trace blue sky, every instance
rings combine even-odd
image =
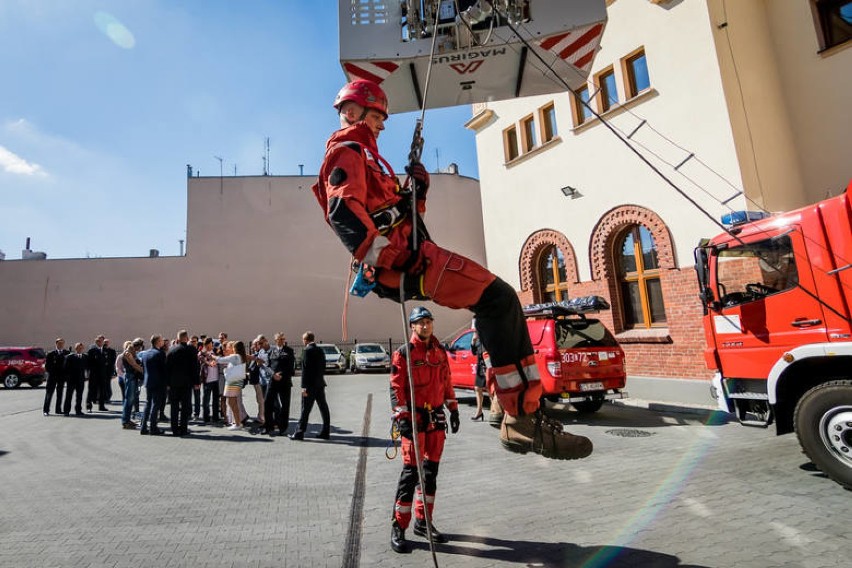
[[[17,259],[29,235],[33,250],[48,252],[48,258],[143,256],[153,247],[165,255],[177,255],[186,229],[186,163],[205,175],[219,175],[218,155],[224,159],[224,175],[259,175],[263,172],[264,138],[270,137],[270,174],[295,176],[303,163],[305,175],[317,173],[326,138],[338,126],[331,102],[345,79],[338,61],[337,0],[1,0],[0,5],[0,65],[4,76],[0,93],[0,247],[8,259]],[[426,112],[424,162],[431,171],[455,161],[463,175],[478,177],[473,133],[461,126],[470,116],[469,106]],[[394,168],[402,170],[418,112],[391,116],[379,146]]]

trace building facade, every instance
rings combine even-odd
[[[721,233],[720,216],[733,210],[779,211],[794,208],[843,191],[852,176],[845,140],[852,125],[852,54],[847,2],[739,0],[609,0],[609,20],[586,87],[576,92],[476,105],[467,126],[476,132],[488,267],[515,285],[525,304],[593,294],[607,298],[613,309],[601,314],[625,348],[630,375],[706,379],[702,314],[694,271],[693,249],[700,239]]]
[[[177,257],[34,260],[5,260],[0,263],[0,345],[52,345],[55,337],[87,343],[99,332],[111,338],[114,345],[131,338],[159,333],[171,337],[182,327],[196,334],[214,335],[225,330],[233,340],[282,331],[296,346],[303,331],[313,330],[320,341],[343,342],[344,311],[348,342],[361,341],[402,342],[404,328],[398,304],[373,297],[347,299],[350,257],[327,224],[311,190],[315,176],[258,176],[254,177],[194,177],[188,179],[187,246],[185,255]],[[445,244],[481,263],[485,262],[479,183],[473,179],[453,174],[433,174],[426,221],[434,241]],[[436,311],[436,325],[443,337],[470,325],[471,312],[429,306]]]

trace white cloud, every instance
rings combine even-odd
[[[29,162],[0,145],[0,166],[4,171],[8,173],[32,176],[45,176],[46,174],[40,165]]]

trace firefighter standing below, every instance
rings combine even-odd
[[[344,85],[334,103],[340,118],[341,129],[332,134],[326,145],[326,153],[314,191],[329,224],[357,262],[375,267],[376,294],[399,301],[401,277],[403,273],[405,299],[429,299],[444,307],[469,309],[474,313],[478,335],[489,356],[489,379],[495,382],[497,396],[505,411],[500,437],[503,448],[520,453],[535,452],[554,459],[579,459],[592,453],[592,444],[589,439],[564,432],[561,423],[548,418],[539,409],[542,391],[531,342],[519,301],[513,288],[478,264],[462,256],[441,248],[431,241],[421,221],[417,224],[419,248],[412,247],[411,195],[403,192],[391,167],[378,153],[377,140],[387,118],[388,101],[382,89],[372,81],[358,80]],[[426,194],[429,187],[429,175],[421,163],[409,166],[418,215],[425,213]]]
[[[447,422],[444,407],[449,408],[451,432],[457,433],[460,425],[457,400],[450,379],[450,370],[447,355],[440,343],[433,335],[433,317],[428,309],[419,306],[410,311],[409,322],[412,333],[409,343],[414,390],[415,406],[410,402],[410,389],[405,345],[393,353],[390,381],[390,394],[394,415],[402,440],[403,467],[397,489],[392,525],[391,542],[392,549],[399,553],[411,552],[405,537],[405,530],[409,525],[416,488],[414,533],[427,538],[426,516],[424,510],[424,500],[431,520],[434,506],[437,474],[446,436]],[[419,484],[414,444],[412,422],[417,419],[418,442],[423,460],[422,464],[425,479]],[[442,543],[447,542],[447,537],[438,531],[432,524],[432,541]]]

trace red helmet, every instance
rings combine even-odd
[[[341,105],[345,102],[350,101],[354,102],[367,109],[372,109],[381,113],[387,118],[388,103],[386,95],[379,85],[371,81],[365,80],[356,80],[346,84],[339,92],[336,97],[333,106],[339,110]]]

